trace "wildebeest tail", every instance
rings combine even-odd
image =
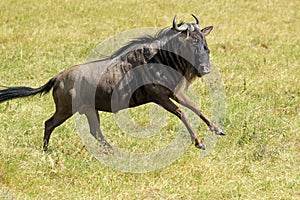
[[[6,89],[0,90],[0,103],[1,103],[8,100],[16,98],[26,97],[38,94],[39,93],[46,93],[50,91],[54,84],[56,80],[56,78],[52,78],[44,85],[38,88],[33,88],[21,86],[17,87],[7,87]]]

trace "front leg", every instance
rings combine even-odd
[[[197,134],[193,131],[184,114],[168,97],[163,97],[158,100],[158,101],[154,102],[160,105],[164,108],[170,112],[174,114],[182,121],[189,132],[190,136],[192,141],[195,141],[195,146],[200,149],[205,150],[205,146],[202,142],[202,141]]]
[[[173,99],[180,104],[190,109],[191,110],[201,118],[207,125],[212,132],[218,135],[226,135],[226,132],[225,132],[209,120],[201,111],[196,104],[191,101],[185,94],[180,91],[178,91],[172,96],[172,100]]]

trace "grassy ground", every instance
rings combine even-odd
[[[115,171],[99,162],[84,148],[77,134],[72,119],[54,131],[50,146],[51,151],[48,155],[42,152],[42,142],[43,123],[55,111],[51,95],[11,101],[0,105],[0,199],[169,199],[300,199],[300,73],[300,3],[296,1],[201,1],[146,1],[142,3],[138,1],[53,1],[15,1],[1,0],[0,5],[0,85],[25,85],[35,87],[42,85],[50,78],[67,67],[84,62],[90,51],[100,42],[111,36],[126,30],[141,27],[168,27],[175,13],[185,20],[191,20],[190,13],[195,13],[201,20],[203,26],[214,25],[214,30],[207,39],[212,53],[212,62],[217,65],[225,85],[227,101],[227,112],[224,128],[229,135],[219,139],[212,154],[204,158],[200,158],[199,151],[191,145],[183,155],[171,165],[158,171],[142,174],[123,173]],[[108,114],[101,114],[103,121],[102,125],[106,136],[116,141],[124,137],[113,123],[113,117]],[[154,145],[163,145],[174,136],[179,122],[176,118],[171,118]],[[193,84],[199,98],[199,102],[206,113],[211,113],[208,94],[203,83],[200,79]],[[142,114],[147,108],[129,111],[134,115]],[[206,133],[205,126],[201,125],[198,131],[203,138]],[[136,118],[139,123],[147,123],[147,113],[144,118]]]

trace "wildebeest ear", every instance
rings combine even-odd
[[[205,35],[206,36],[210,33],[213,28],[213,26],[209,26],[204,28],[200,31]]]

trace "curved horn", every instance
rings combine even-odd
[[[189,29],[185,26],[181,27],[181,25],[179,28],[176,22],[176,18],[177,18],[175,14],[173,21],[173,29],[174,29],[179,32],[183,31],[187,31],[185,30]]]
[[[173,28],[176,30],[178,28],[176,22],[176,14],[173,19]]]
[[[194,18],[196,20],[196,24],[199,26],[200,26],[200,23],[198,18],[193,14],[191,14]]]

